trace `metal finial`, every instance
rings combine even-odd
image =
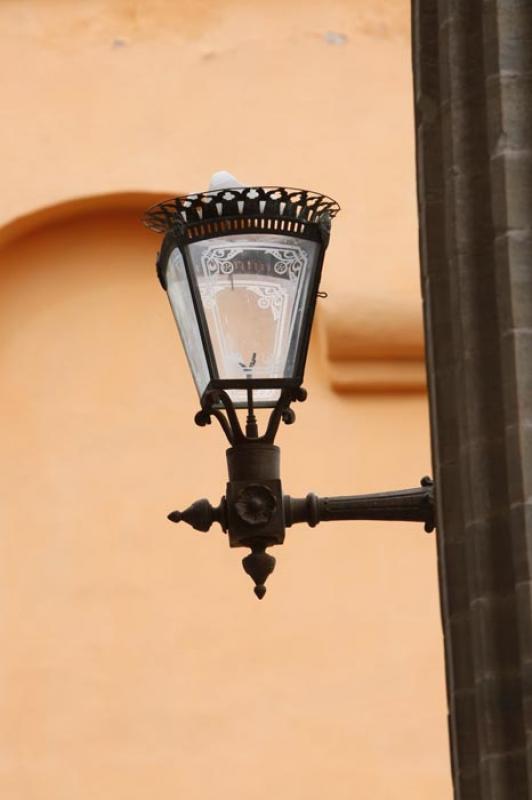
[[[266,592],[265,582],[274,569],[276,562],[275,558],[267,553],[260,546],[252,550],[252,552],[242,560],[243,567],[246,573],[251,577],[255,584],[254,591],[259,600],[263,598]]]

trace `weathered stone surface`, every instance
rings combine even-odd
[[[446,651],[452,761],[455,796],[461,800],[517,800],[532,796],[532,307],[532,4],[523,0],[413,0],[413,30],[420,245],[435,476],[437,481],[439,574]]]

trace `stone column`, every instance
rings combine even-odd
[[[438,497],[438,548],[442,613],[445,642],[452,766],[456,799],[515,800],[532,797],[532,143],[532,0],[413,0],[413,47],[420,245],[434,468]]]

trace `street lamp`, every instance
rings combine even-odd
[[[172,512],[168,518],[174,522],[185,521],[197,530],[207,531],[216,520],[228,535],[230,547],[250,547],[251,553],[243,559],[243,567],[255,583],[255,593],[260,600],[266,592],[265,583],[276,562],[265,550],[284,541],[285,528],[302,521],[314,526],[323,520],[370,519],[423,521],[427,531],[434,529],[432,480],[423,478],[421,487],[391,493],[319,499],[314,493],[300,500],[283,495],[280,478],[280,449],[273,443],[281,421],[290,425],[296,418],[290,404],[307,398],[302,383],[324,255],[328,245],[332,219],[340,209],[336,201],[313,191],[273,187],[244,187],[227,173],[216,173],[209,191],[174,198],[148,209],[143,220],[149,228],[165,235],[157,261],[157,275],[169,299],[202,406],[194,419],[199,426],[209,425],[213,417],[219,422],[231,446],[226,452],[229,476],[226,493],[216,508],[203,498],[182,512]],[[272,408],[265,431],[259,436],[255,408]],[[247,409],[244,429],[236,410]]]

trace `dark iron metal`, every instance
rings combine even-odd
[[[304,498],[292,498],[283,494],[280,476],[280,449],[273,443],[281,421],[289,424],[295,419],[290,404],[294,400],[304,401],[306,397],[305,389],[284,389],[276,406],[272,411],[264,434],[259,436],[253,412],[252,396],[249,400],[248,419],[244,433],[229,395],[221,390],[212,391],[204,399],[203,407],[196,417],[198,425],[209,424],[213,416],[219,421],[231,445],[227,451],[228,479],[225,496],[215,508],[205,498],[196,502],[183,512],[172,512],[168,517],[173,522],[185,521],[197,530],[208,531],[213,522],[218,522],[229,537],[230,547],[250,547],[251,553],[243,559],[243,566],[254,582],[256,596],[261,600],[266,592],[265,581],[275,567],[275,559],[264,551],[269,547],[284,543],[285,529],[303,521],[313,528],[322,521],[345,520],[423,521],[427,533],[434,529],[434,486],[431,478],[423,477],[420,487],[383,493],[321,498],[311,493]]]
[[[255,582],[255,593],[260,600],[266,594],[265,581],[275,567],[275,559],[265,552],[266,548],[284,542],[285,528],[305,521],[311,528],[323,521],[346,520],[370,520],[423,522],[426,532],[434,531],[435,524],[434,488],[431,478],[422,478],[422,487],[374,494],[320,498],[311,493],[301,500],[285,496],[281,498],[281,507],[278,506],[281,488],[280,480],[251,484],[244,481],[233,481],[230,474],[226,496],[215,509],[205,500],[198,501],[183,513],[173,512],[168,518],[175,522],[184,520],[200,531],[208,530],[213,521],[219,522],[224,531],[229,530],[230,546],[235,547],[250,547],[252,552],[243,561],[244,569]],[[239,473],[247,468],[247,455],[241,451],[238,455]],[[263,464],[262,454],[254,453],[253,457]]]
[[[243,558],[242,562],[245,572],[251,577],[255,584],[254,591],[258,599],[262,599],[266,592],[265,582],[268,576],[273,572],[276,562],[275,558],[256,546],[249,555]]]
[[[179,230],[182,241],[189,242],[238,232],[287,233],[301,237],[316,239],[318,235],[327,238],[330,232],[330,219],[336,215],[340,209],[339,204],[331,198],[313,191],[293,188],[273,186],[269,187],[241,187],[203,192],[170,199],[155,205],[144,214],[143,221],[147,228],[159,233]],[[319,225],[321,220],[322,234],[317,234],[312,224]]]
[[[424,522],[425,532],[432,532],[435,526],[434,513],[434,484],[430,478],[424,477],[421,481],[421,487],[388,492],[362,495],[319,498],[311,493],[302,499],[295,499],[288,496],[284,497],[285,524],[288,528],[297,523],[305,522],[313,528],[322,521],[347,520],[371,520]]]
[[[301,500],[284,495],[283,503],[285,526],[290,527],[303,521],[313,528],[323,521],[350,520],[412,521],[424,523],[425,531],[431,533],[435,528],[435,505],[432,479],[424,478],[429,482],[422,487],[374,494],[320,498],[311,492]],[[167,518],[174,522],[185,521],[197,530],[208,531],[214,521],[219,522],[225,532],[227,528],[226,513],[226,499],[222,498],[221,504],[214,509],[207,500],[197,501],[183,512],[172,512]]]
[[[182,512],[176,511],[171,512],[167,518],[171,521],[176,523],[182,521],[186,522],[197,531],[208,532],[213,522],[218,522],[221,526],[224,533],[227,529],[227,514],[225,497],[222,497],[218,507],[213,507],[208,500],[204,498],[194,502],[194,503]]]
[[[291,402],[297,401],[302,402],[307,398],[306,390],[302,387],[289,386],[281,390],[280,397],[271,413],[265,432],[262,436],[258,435],[257,423],[253,411],[254,407],[250,385],[252,381],[243,381],[244,386],[249,389],[251,393],[248,397],[248,417],[245,434],[242,428],[233,403],[229,395],[223,389],[212,389],[206,392],[202,399],[202,407],[195,417],[195,423],[201,427],[211,424],[212,416],[219,422],[230,444],[234,446],[251,442],[260,442],[266,444],[273,444],[276,435],[281,421],[288,425],[295,421],[295,412],[290,407]]]

